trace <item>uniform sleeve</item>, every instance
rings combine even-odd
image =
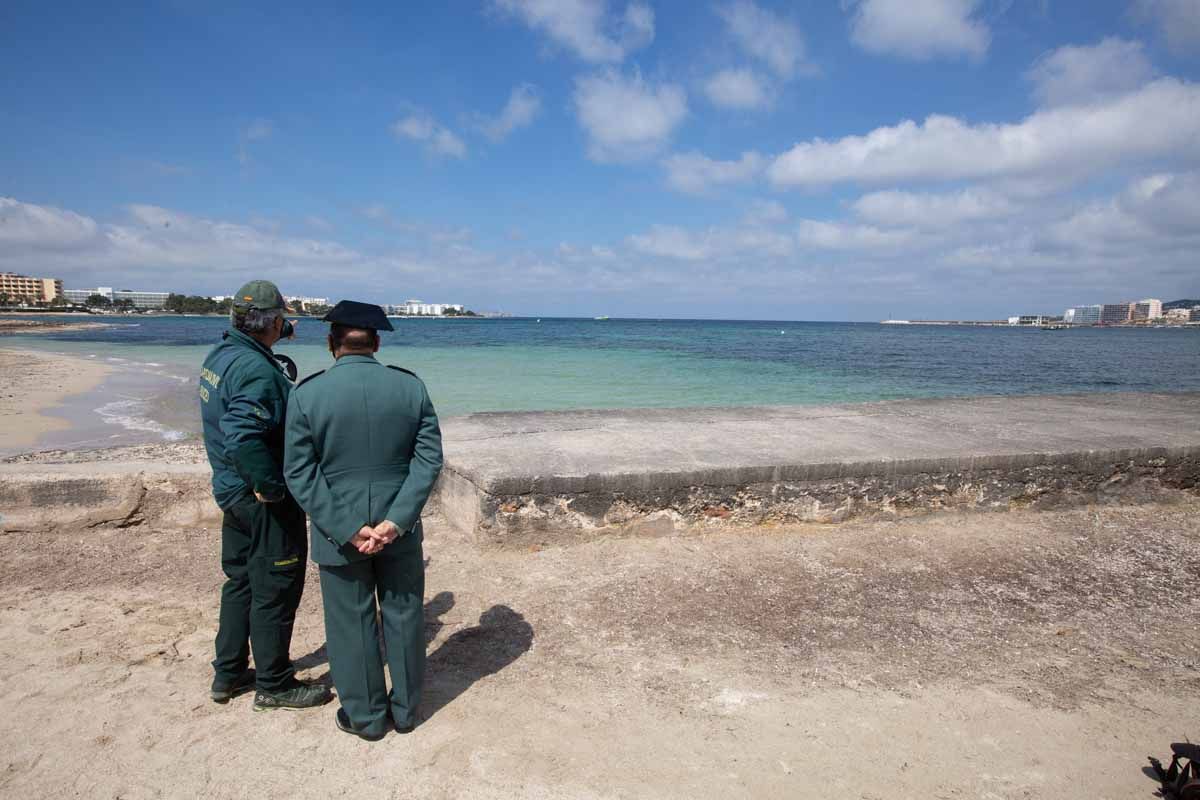
[[[363,520],[357,524],[347,522],[354,519],[353,514],[337,497],[323,472],[315,445],[309,420],[303,408],[297,392],[292,392],[288,402],[285,445],[284,474],[288,488],[310,518],[314,526],[340,546],[346,544],[367,521]]]
[[[391,521],[403,532],[411,531],[419,518],[442,467],[443,457],[440,427],[431,401],[423,383],[421,387],[422,397],[421,419],[418,426],[413,456],[409,466],[409,472],[386,516]]]
[[[273,502],[283,499],[286,489],[280,465],[272,455],[265,438],[282,424],[285,411],[285,396],[272,375],[252,373],[244,379],[234,382],[231,396],[219,423],[224,439],[225,454],[241,477],[257,492]]]

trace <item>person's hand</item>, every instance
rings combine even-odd
[[[382,549],[384,542],[375,535],[374,529],[370,526],[364,526],[349,540],[361,554],[368,555],[373,555],[377,553]]]
[[[278,502],[283,498],[269,498],[257,491],[254,491],[254,495],[257,500],[261,503],[268,504]]]
[[[394,522],[386,519],[377,525],[373,529],[375,537],[382,540],[385,545],[389,544],[397,538],[401,533],[398,527]]]

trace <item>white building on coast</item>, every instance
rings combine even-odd
[[[416,299],[411,299],[402,304],[384,305],[385,312],[390,315],[431,316],[441,316],[452,310],[461,314],[465,309],[464,304],[438,303],[426,303]]]
[[[170,293],[163,292],[138,291],[126,289],[115,289],[111,287],[98,287],[93,289],[64,289],[63,296],[68,300],[75,303],[82,304],[92,295],[100,295],[114,304],[122,300],[130,301],[135,308],[144,309],[161,309],[167,300]]]
[[[1164,315],[1162,301],[1158,299],[1146,299],[1141,301],[1112,304],[1099,304],[1069,308],[1064,311],[1063,321],[1075,325],[1114,324],[1161,319]]]
[[[285,300],[291,307],[295,308],[298,304],[306,309],[314,307],[330,306],[329,299],[325,297],[289,296],[285,296]]]

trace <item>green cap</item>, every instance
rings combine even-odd
[[[243,309],[272,310],[285,308],[285,302],[276,285],[270,281],[262,280],[255,280],[249,282],[240,288],[233,297],[234,308]]]

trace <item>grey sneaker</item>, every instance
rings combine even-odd
[[[316,707],[327,703],[333,698],[327,687],[319,684],[309,684],[294,680],[286,689],[274,691],[268,691],[260,689],[256,691],[253,707],[254,711],[268,711],[282,708],[289,709],[296,709]]]
[[[231,683],[218,679],[214,679],[210,692],[210,697],[214,702],[222,704],[229,702],[233,697],[249,691],[254,687],[256,679],[256,671],[250,667]]]

